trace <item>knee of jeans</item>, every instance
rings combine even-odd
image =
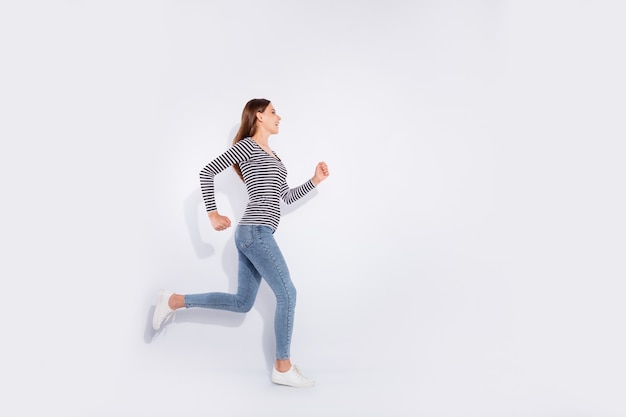
[[[243,301],[238,303],[238,307],[240,312],[245,313],[249,312],[252,308],[254,303],[250,300],[245,300]]]
[[[253,305],[250,303],[246,303],[248,304],[243,305],[241,309],[241,310],[243,313],[247,313],[251,310]]]
[[[296,288],[292,285],[290,285],[286,287],[285,301],[292,305],[296,305],[297,296],[297,292]]]

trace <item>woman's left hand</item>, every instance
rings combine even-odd
[[[327,178],[328,178],[329,174],[328,165],[324,162],[319,162],[316,167],[315,173],[312,179],[311,180],[316,187],[320,182],[321,182]]]

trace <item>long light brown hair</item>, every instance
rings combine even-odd
[[[253,136],[256,132],[256,122],[257,118],[256,116],[258,112],[264,112],[267,107],[270,103],[270,101],[266,99],[251,99],[245,106],[242,113],[241,122],[239,129],[233,140],[233,145],[245,138]],[[243,176],[240,169],[239,164],[234,164],[233,167],[238,175],[243,180]]]

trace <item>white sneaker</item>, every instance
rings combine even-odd
[[[274,384],[284,385],[294,387],[311,387],[315,385],[315,381],[304,376],[300,371],[297,366],[293,365],[288,371],[284,372],[280,372],[273,367],[271,379]]]
[[[169,300],[171,296],[174,292],[162,289],[159,293],[153,316],[153,326],[154,330],[159,330],[164,323],[171,317],[174,312],[174,310],[169,307]]]

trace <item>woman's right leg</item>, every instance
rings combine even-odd
[[[252,244],[250,226],[238,226],[235,233],[235,241],[238,252],[238,286],[236,294],[217,292],[184,295],[165,290],[160,292],[153,316],[153,328],[158,331],[173,314],[175,310],[184,307],[188,308],[197,307],[218,309],[244,313],[249,311],[253,306],[261,280],[261,275],[241,250]]]
[[[220,292],[215,292],[195,294],[189,294],[182,296],[183,301],[183,305],[180,305],[180,298],[175,301],[176,294],[174,294],[170,300],[170,307],[175,304],[189,308],[198,307],[225,310],[244,313],[250,311],[254,303],[259,287],[261,280],[261,276],[252,264],[242,252],[238,249],[238,284],[237,293],[233,294]]]

